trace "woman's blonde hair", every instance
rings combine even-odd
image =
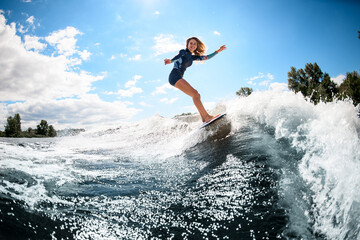
[[[194,50],[195,55],[199,56],[204,55],[207,49],[206,45],[199,39],[196,37],[191,37],[186,40],[186,48],[188,47],[190,40],[195,39],[197,43],[197,47],[195,51]]]

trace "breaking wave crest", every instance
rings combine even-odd
[[[28,238],[111,239],[215,238],[268,239],[280,238],[291,239],[357,239],[360,235],[360,175],[360,121],[352,104],[348,102],[321,103],[315,106],[292,92],[271,90],[260,92],[255,92],[246,98],[237,98],[221,102],[213,109],[214,113],[227,112],[226,118],[218,121],[216,129],[199,129],[200,121],[198,115],[182,116],[169,119],[157,115],[143,121],[124,123],[117,128],[83,133],[77,136],[48,139],[0,139],[0,238]]]

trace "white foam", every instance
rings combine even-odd
[[[352,239],[359,237],[360,225],[360,219],[359,215],[360,209],[360,166],[360,120],[357,116],[357,108],[353,106],[351,102],[345,102],[321,103],[316,106],[304,99],[301,95],[286,91],[267,91],[263,92],[256,92],[245,98],[237,98],[227,105],[229,115],[231,115],[233,120],[232,125],[236,128],[242,125],[241,117],[248,116],[256,119],[259,123],[274,127],[276,139],[285,138],[289,139],[293,147],[306,153],[300,163],[299,168],[302,177],[309,185],[313,193],[312,198],[314,203],[312,211],[315,215],[315,230],[325,235],[330,239]]]
[[[311,189],[313,205],[309,212],[314,213],[314,224],[315,230],[331,239],[343,239],[350,236],[359,236],[360,188],[360,140],[359,142],[360,122],[356,115],[357,109],[349,102],[340,102],[314,105],[306,100],[300,95],[277,88],[273,90],[252,93],[249,97],[233,99],[219,103],[213,112],[227,112],[227,117],[231,122],[233,134],[247,123],[246,118],[250,117],[260,124],[268,125],[274,129],[276,139],[287,138],[294,148],[305,153],[299,164],[299,172]],[[75,167],[79,162],[88,164],[101,162],[114,161],[114,158],[132,158],[133,163],[140,162],[153,168],[152,163],[160,163],[164,166],[155,171],[170,177],[174,175],[189,174],[192,168],[187,168],[190,163],[183,163],[181,157],[174,160],[174,157],[183,154],[185,150],[206,139],[206,133],[197,131],[201,123],[192,117],[181,119],[168,119],[157,115],[143,121],[126,123],[114,129],[88,132],[72,137],[61,138],[46,148],[35,148],[30,145],[23,147],[0,142],[1,156],[0,167],[18,170],[31,175],[38,183],[30,187],[6,181],[4,186],[0,186],[0,192],[11,194],[14,198],[25,201],[30,206],[35,206],[37,202],[47,199],[49,201],[60,201],[47,194],[43,181],[54,181],[58,186],[83,180],[106,176],[109,180],[120,176],[125,178],[137,174],[126,168],[127,173],[121,173],[121,167],[118,171],[94,170],[87,170]],[[21,194],[16,194],[9,189],[15,189]]]

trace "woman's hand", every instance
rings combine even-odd
[[[226,50],[226,45],[222,45],[216,52],[218,53],[224,50]]]
[[[164,59],[165,66],[166,65],[171,63],[171,60],[169,59]]]

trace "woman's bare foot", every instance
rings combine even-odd
[[[207,123],[216,118],[221,115],[219,114],[215,116],[209,115],[208,116],[205,120],[206,124]]]

